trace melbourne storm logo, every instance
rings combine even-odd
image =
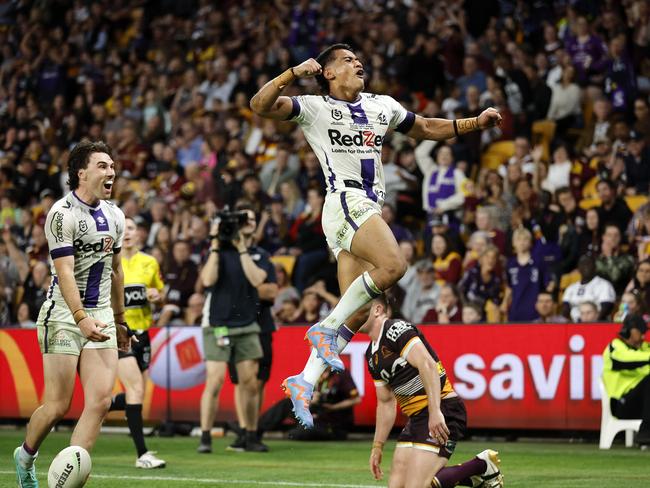
[[[343,115],[342,111],[336,108],[334,109],[332,109],[331,113],[332,119],[336,121],[340,121],[343,117]]]

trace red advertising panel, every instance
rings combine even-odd
[[[440,356],[457,392],[466,402],[470,427],[549,429],[598,429],[600,421],[600,393],[598,384],[602,369],[602,352],[618,331],[618,325],[599,325],[562,324],[558,325],[449,326],[426,327],[426,335]]]
[[[600,417],[600,396],[598,385],[602,364],[601,354],[605,346],[616,334],[619,326],[612,324],[549,324],[543,325],[477,325],[423,326],[422,330],[441,358],[457,392],[466,400],[470,427],[491,428],[569,429],[598,429]],[[152,329],[152,359],[144,402],[144,415],[150,420],[166,419],[198,421],[200,397],[205,376],[200,329],[193,327]],[[42,361],[34,330],[0,329],[0,418],[27,418],[38,404],[43,392]],[[301,370],[309,352],[303,339],[306,327],[284,327],[274,335],[274,358],[272,372],[266,391],[264,409],[283,398],[279,385],[286,376]],[[355,409],[355,418],[358,425],[374,424],[375,399],[374,387],[366,369],[364,353],[368,343],[368,337],[358,335],[342,355],[364,399]],[[227,380],[220,398],[218,419],[234,419],[233,387]],[[77,418],[83,407],[83,395],[78,381],[68,418]],[[123,414],[115,413],[113,418],[122,418]]]

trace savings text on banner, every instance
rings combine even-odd
[[[598,429],[600,416],[598,381],[602,366],[601,354],[605,346],[616,334],[618,326],[611,324],[546,324],[542,325],[480,325],[424,326],[422,330],[441,358],[456,390],[467,402],[470,427],[491,428],[567,429]],[[144,416],[150,420],[165,419],[167,414],[167,371],[170,371],[171,419],[197,421],[199,402],[205,376],[200,328],[177,327],[168,329],[152,329],[152,358],[144,404]],[[42,362],[34,330],[0,329],[0,407],[0,418],[27,418],[38,404],[43,392]],[[284,327],[274,334],[273,345],[274,356],[272,372],[266,391],[264,409],[284,397],[278,386],[285,377],[301,369],[309,352],[303,340],[306,327]],[[358,425],[373,425],[376,404],[373,384],[366,370],[364,355],[368,342],[367,336],[358,335],[342,355],[364,399],[355,409],[355,420]],[[234,419],[233,386],[227,380],[221,395],[218,420]],[[78,380],[68,418],[77,418],[83,407],[83,396]],[[108,418],[121,419],[123,415],[115,413]]]

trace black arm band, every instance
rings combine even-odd
[[[456,119],[452,120],[454,132],[456,137],[459,137],[459,135],[457,123]]]

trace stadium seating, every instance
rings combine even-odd
[[[531,129],[533,145],[541,144],[542,148],[542,160],[547,161],[551,161],[551,150],[550,152],[551,143],[555,135],[556,123],[551,120],[541,120],[533,122]]]
[[[598,182],[600,181],[598,176],[594,176],[585,183],[582,188],[582,195],[584,199],[592,200],[595,202],[593,206],[599,206],[601,202],[598,196],[597,187]]]
[[[559,289],[559,296],[562,296],[567,287],[574,283],[578,282],[580,279],[580,273],[576,270],[562,275],[560,280]]]
[[[586,211],[592,208],[596,208],[600,206],[601,202],[599,198],[585,198],[579,201],[579,207]]]
[[[648,195],[629,195],[625,196],[625,200],[628,206],[632,212],[636,212],[639,208],[648,202]]]
[[[271,262],[282,265],[286,271],[288,277],[290,278],[292,275],[296,260],[296,256],[286,255],[276,255],[271,257]]]
[[[629,195],[624,197],[625,201],[632,212],[636,212],[639,208],[648,202],[648,197],[645,195]],[[591,208],[599,207],[601,204],[600,198],[584,198],[579,202],[579,206],[584,210],[587,210]]]
[[[601,394],[601,403],[602,409],[599,449],[610,449],[614,439],[617,433],[623,430],[625,431],[625,447],[632,447],[633,443],[633,434],[639,430],[642,420],[638,419],[624,420],[614,417],[611,411],[610,404],[610,399],[607,394],[602,379],[599,383]]]
[[[496,170],[501,165],[506,163],[510,157],[514,154],[514,141],[499,141],[490,145],[481,157],[481,168]]]

